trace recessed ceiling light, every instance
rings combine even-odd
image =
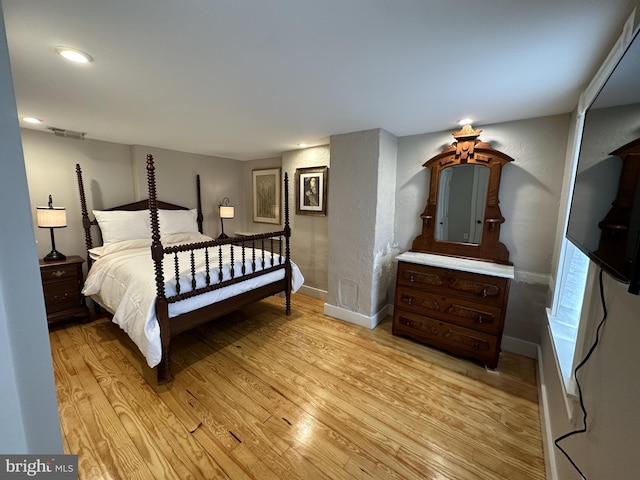
[[[34,117],[23,117],[22,120],[27,123],[34,124],[40,124],[43,122],[39,119]]]
[[[308,146],[308,144],[304,143],[298,143],[298,147],[303,148],[309,147]]]
[[[473,119],[469,118],[462,118],[464,119],[460,119],[457,123],[461,126],[468,125],[473,123]]]
[[[55,47],[54,51],[66,59],[72,61],[76,63],[89,63],[93,61],[93,58],[88,54],[77,49],[69,47]]]

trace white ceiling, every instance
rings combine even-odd
[[[330,135],[381,127],[398,136],[454,129],[456,120],[471,115],[475,126],[569,112],[575,108],[579,94],[606,54],[635,2],[626,0],[305,0],[2,0],[19,116],[36,116],[48,126],[83,132],[90,138],[125,144],[145,145],[243,160],[276,156],[302,142],[312,144],[325,143]],[[54,47],[61,45],[75,47],[91,54],[95,61],[87,66],[70,64],[53,53]]]

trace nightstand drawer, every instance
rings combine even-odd
[[[78,256],[70,256],[64,260],[50,262],[40,261],[41,278],[48,323],[51,324],[74,318],[89,319],[89,312],[84,297],[81,293],[83,278],[82,266],[84,259]]]
[[[75,282],[77,279],[77,268],[75,265],[65,266],[57,266],[50,268],[41,268],[41,275],[43,283],[47,284],[53,282],[70,281]]]
[[[73,308],[76,306],[80,305],[81,297],[77,282],[73,277],[69,280],[49,283],[44,290],[45,305],[47,312],[53,313]]]

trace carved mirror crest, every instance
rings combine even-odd
[[[431,173],[428,202],[421,216],[422,222],[422,233],[413,242],[411,250],[491,261],[510,265],[508,249],[499,240],[500,226],[505,220],[499,211],[499,191],[502,166],[514,159],[478,139],[482,130],[474,130],[470,125],[466,125],[459,131],[452,134],[456,141],[422,165],[429,168]]]

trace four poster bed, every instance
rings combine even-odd
[[[288,193],[288,176],[284,176],[284,230],[247,236],[217,239],[203,235],[199,175],[196,180],[197,208],[193,210],[158,200],[156,196],[155,168],[152,155],[147,155],[148,199],[99,211],[93,210],[94,220],[89,219],[81,168],[76,164],[76,168],[89,270],[82,293],[113,314],[113,319],[131,338],[141,351],[150,367],[157,367],[157,383],[166,383],[171,379],[170,364],[170,341],[173,336],[231,312],[249,303],[277,294],[285,296],[285,314],[290,315],[290,297],[302,284],[303,278],[298,268],[290,259],[290,237]],[[100,228],[102,244],[94,247],[91,230],[95,224]]]

